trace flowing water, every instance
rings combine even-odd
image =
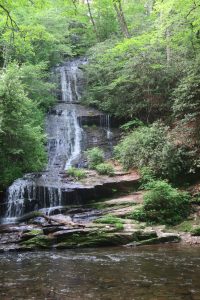
[[[100,300],[200,300],[200,260],[198,248],[179,248],[179,246],[165,246],[161,247],[147,247],[132,249],[115,248],[82,250],[28,253],[0,255],[0,299],[3,300],[27,300],[31,299],[40,300],[79,300],[93,299]]]

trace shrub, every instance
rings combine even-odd
[[[149,165],[149,167],[156,167],[157,169],[156,163],[159,159],[161,150],[163,147],[168,128],[158,123],[154,123],[151,127],[143,126],[145,127],[140,127],[129,134],[115,147],[115,153],[117,157],[121,162],[126,169],[133,167],[143,167]]]
[[[136,119],[130,121],[126,123],[121,126],[120,125],[120,129],[125,130],[123,131],[128,131],[132,129],[140,126],[144,126],[144,123],[140,120],[136,118]]]
[[[141,209],[138,211],[133,212],[132,217],[140,221],[145,221],[153,223],[166,224],[173,225],[178,223],[182,220],[187,217],[190,211],[190,206],[189,195],[185,192],[181,192],[174,188],[169,184],[165,181],[158,180],[160,181],[153,181],[148,184],[150,189],[144,196],[144,203]]]
[[[142,167],[139,171],[141,178],[141,183],[140,187],[141,189],[145,189],[146,185],[151,182],[155,180],[156,179],[155,176],[154,172],[148,167]]]
[[[76,179],[77,180],[78,180],[82,179],[86,177],[86,174],[84,170],[83,169],[79,169],[74,167],[70,167],[67,171],[67,174],[72,177]]]
[[[103,175],[113,176],[114,174],[114,169],[112,165],[108,163],[100,163],[102,164],[98,164],[95,168],[97,170],[98,174]]]
[[[197,227],[192,230],[191,231],[192,236],[200,236],[200,227]]]
[[[115,153],[116,157],[123,165],[125,169],[136,167],[140,169],[147,167],[151,170],[152,176],[153,174],[160,177],[169,179],[174,182],[189,173],[191,165],[191,154],[189,150],[184,146],[176,145],[171,142],[168,133],[169,128],[158,122],[149,127],[145,126],[144,127],[140,127],[129,134],[115,147]]]
[[[95,147],[86,151],[86,154],[88,161],[89,168],[94,169],[95,169],[95,167],[99,164],[103,163],[104,159],[104,155],[103,151],[99,148],[97,147]]]

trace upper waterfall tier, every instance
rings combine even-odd
[[[80,126],[77,118],[76,107],[75,103],[79,102],[82,93],[83,85],[83,73],[80,68],[80,67],[86,60],[77,59],[68,62],[61,66],[56,68],[55,72],[56,76],[60,79],[60,83],[61,97],[62,101],[68,105],[63,105],[62,109],[54,108],[54,114],[49,114],[47,118],[46,127],[47,134],[48,140],[48,162],[47,171],[52,172],[50,171],[56,172],[68,168],[73,162],[73,161],[79,157],[81,150],[82,130]]]
[[[79,102],[81,96],[82,90],[82,82],[83,76],[82,72],[79,68],[81,64],[85,63],[85,60],[77,59],[72,61],[71,61],[57,68],[55,72],[60,73],[60,80],[62,97],[62,101],[65,102]]]

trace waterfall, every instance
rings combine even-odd
[[[64,171],[74,163],[79,158],[81,151],[82,130],[77,118],[77,105],[80,100],[83,84],[83,75],[81,70],[79,67],[87,61],[80,59],[75,59],[65,63],[61,66],[56,68],[55,72],[60,81],[60,87],[62,96],[62,100],[55,105],[47,116],[46,121],[47,147],[48,159],[48,163],[45,171],[40,174],[29,174],[20,179],[17,179],[8,189],[7,193],[5,218],[8,219],[12,217],[19,217],[31,210],[34,210],[42,208],[50,208],[62,205],[62,182],[59,174]]]
[[[7,218],[23,215],[24,211],[23,210],[24,199],[27,198],[30,202],[34,197],[34,188],[31,181],[28,179],[18,179],[9,187],[8,191],[7,204],[7,208],[5,216]]]
[[[104,114],[106,115],[100,115],[100,127],[104,130],[106,131],[106,136],[108,140],[111,140],[112,138],[112,133],[110,123],[110,115],[108,114]]]

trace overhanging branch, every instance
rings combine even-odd
[[[7,16],[7,20],[6,23],[7,23],[9,19],[12,27],[13,28],[17,28],[19,31],[19,28],[17,24],[13,18],[12,18],[10,13],[8,9],[6,8],[1,4],[0,3],[0,8],[5,12]]]

